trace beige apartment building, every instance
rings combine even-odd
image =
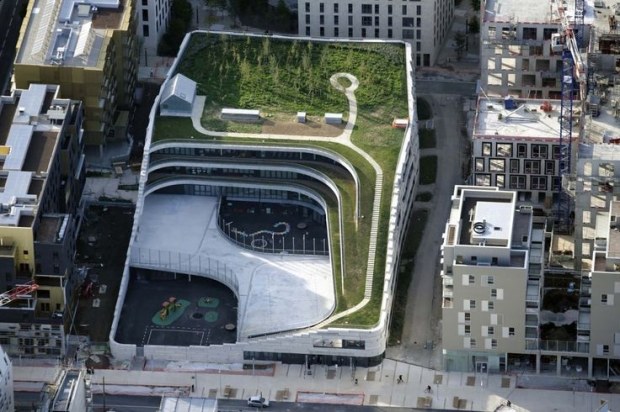
[[[498,372],[507,370],[526,349],[537,344],[539,337],[538,331],[543,269],[543,251],[545,236],[545,223],[535,223],[531,207],[517,207],[517,194],[513,191],[507,191],[492,187],[456,186],[451,200],[452,204],[442,246],[443,260],[442,278],[443,286],[442,301],[443,313],[442,334],[445,369],[484,372]]]
[[[297,0],[299,35],[316,37],[362,39],[389,39],[404,40],[412,43],[417,66],[429,66],[434,65],[440,49],[446,39],[454,14],[454,2],[449,0],[367,0],[362,2],[349,0],[325,0],[321,1]]]
[[[134,0],[35,0],[29,2],[27,13],[20,34],[14,68],[14,78],[17,88],[26,88],[33,83],[59,84],[65,98],[78,99],[83,101],[85,113],[85,144],[104,146],[107,140],[124,139],[129,120],[129,110],[133,104],[137,67],[137,45],[135,33]]]

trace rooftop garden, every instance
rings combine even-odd
[[[356,223],[354,217],[355,188],[351,180],[331,175],[342,193],[344,220],[344,280],[345,290],[341,290],[340,270],[336,270],[337,313],[352,307],[363,300],[376,173],[369,162],[351,148],[337,142],[313,141],[311,135],[334,136],[340,134],[323,128],[322,115],[327,112],[343,113],[347,118],[349,105],[344,93],[335,89],[330,83],[331,75],[343,72],[356,76],[360,84],[355,93],[358,106],[357,121],[351,137],[351,142],[374,158],[383,170],[383,186],[372,296],[370,303],[360,310],[338,321],[339,326],[371,327],[378,322],[383,286],[388,222],[394,172],[404,133],[391,127],[392,119],[408,117],[404,46],[399,44],[334,43],[276,39],[269,37],[247,37],[199,33],[192,36],[177,70],[198,83],[197,94],[208,96],[201,123],[207,130],[246,133],[272,133],[272,128],[277,126],[278,134],[305,134],[295,120],[295,112],[305,111],[310,121],[316,120],[307,141],[269,140],[270,145],[317,147],[339,153],[353,164],[361,180],[361,215],[367,216]],[[238,144],[262,144],[263,140],[247,137],[214,137],[201,134],[193,127],[190,119],[158,117],[152,141],[167,139],[207,139],[211,142],[234,142]],[[259,125],[219,120],[219,110],[224,107],[260,109],[263,121]],[[334,211],[328,211],[330,218],[335,219]],[[340,266],[332,255],[336,269]],[[332,237],[335,246],[340,240]]]

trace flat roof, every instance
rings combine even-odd
[[[476,121],[472,138],[478,139],[489,138],[495,139],[518,140],[539,140],[544,139],[559,140],[560,132],[559,118],[560,114],[560,101],[556,100],[528,99],[511,99],[516,108],[506,109],[506,99],[500,98],[479,98]],[[540,107],[546,102],[550,102],[552,110],[545,113]],[[578,131],[573,131],[573,137],[578,136]]]
[[[559,22],[559,18],[554,1],[526,0],[487,0],[483,20],[486,22],[510,22],[516,24],[520,23],[525,24],[529,23],[548,24]],[[591,24],[596,18],[592,0],[586,0],[584,3],[584,24]],[[574,21],[575,12],[574,1],[564,1],[562,4],[565,10],[565,15],[570,22]],[[609,5],[610,1],[605,2]]]
[[[504,202],[484,201],[481,200],[476,202],[474,211],[473,228],[471,235],[472,242],[487,242],[491,245],[500,245],[508,244],[511,237],[512,226],[511,228],[512,219],[510,217],[514,212],[512,204]]]
[[[257,253],[236,246],[223,235],[217,225],[218,213],[218,199],[214,197],[181,195],[150,194],[144,200],[144,209],[140,218],[133,247],[130,251],[130,266],[140,267],[133,262],[139,260],[144,262],[152,259],[163,271],[172,271],[171,265],[180,253],[214,259],[233,274],[238,282],[238,324],[239,338],[243,339],[249,336],[287,331],[312,326],[327,318],[331,314],[335,304],[334,280],[329,256],[307,256],[272,253]]]
[[[35,0],[32,9],[26,28],[22,36],[22,42],[16,58],[16,63],[23,64],[93,67],[97,65],[105,37],[108,36],[107,30],[120,28],[125,11],[129,9],[126,5],[129,0]]]
[[[69,215],[65,214],[46,214],[40,219],[37,231],[37,242],[55,243],[64,237],[64,232],[68,223]]]

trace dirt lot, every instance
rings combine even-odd
[[[93,282],[89,292],[80,294],[78,309],[75,325],[78,333],[89,335],[92,342],[102,342],[107,341],[126,256],[133,221],[134,209],[132,204],[115,206],[90,206],[85,213],[78,240],[76,266],[87,268],[87,279],[85,283]]]

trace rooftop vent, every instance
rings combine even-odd
[[[481,221],[483,222],[475,222],[473,225],[473,231],[477,234],[484,234],[486,231],[486,221]]]

